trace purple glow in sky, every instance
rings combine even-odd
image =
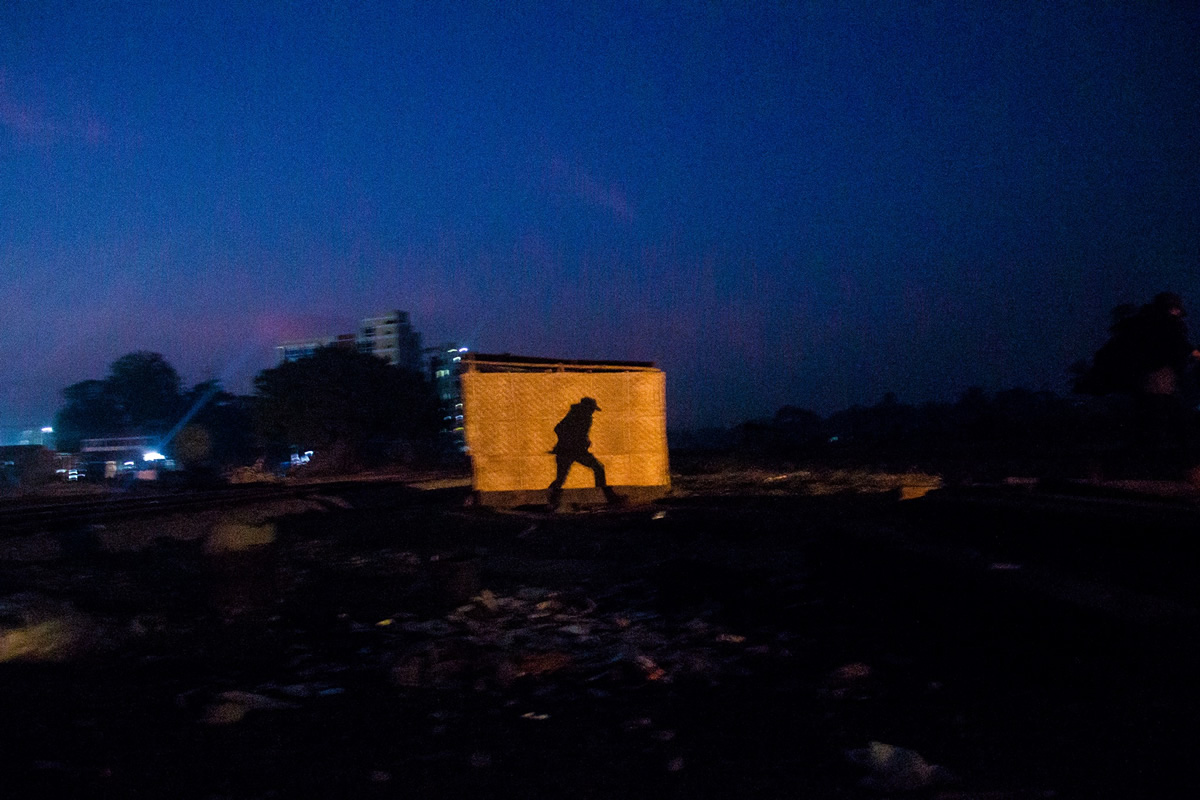
[[[564,357],[655,361],[667,371],[670,425],[730,424],[793,404],[829,412],[895,391],[904,402],[951,399],[969,386],[1066,389],[1066,368],[1101,343],[1109,309],[1170,288],[1200,308],[1200,8],[1194,4],[842,3],[290,3],[46,2],[0,4],[0,258],[5,296],[0,426],[35,426],[51,418],[64,385],[103,375],[109,362],[134,349],[161,351],[189,383],[218,375],[243,392],[283,338],[353,330],[359,318],[393,308],[406,309],[428,345],[454,339],[478,350]]]

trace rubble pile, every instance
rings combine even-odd
[[[778,472],[762,469],[746,469],[732,473],[726,472],[716,475],[682,476],[676,479],[675,491],[678,496],[698,496],[705,497],[738,495],[797,496],[820,496],[844,494],[885,494],[898,493],[906,499],[910,496],[914,497],[943,485],[942,477],[922,472],[889,472],[861,469],[802,469]]]
[[[474,600],[440,619],[422,620],[408,614],[380,621],[378,626],[392,633],[396,649],[389,662],[392,681],[400,687],[446,688],[494,691],[507,689],[524,680],[553,680],[558,686],[600,696],[615,687],[631,683],[693,681],[715,684],[724,677],[751,674],[750,660],[789,657],[784,633],[758,642],[698,616],[682,622],[652,611],[604,611],[581,591],[556,591],[524,586],[508,597],[484,589]]]

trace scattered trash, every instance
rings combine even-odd
[[[221,703],[210,706],[207,710],[203,721],[210,725],[221,725],[232,724],[241,721],[247,713],[247,708],[236,703]]]
[[[424,638],[414,645],[409,637],[390,637],[375,647],[404,642],[403,649],[386,656],[393,684],[406,689],[451,688],[481,692],[509,688],[520,681],[554,681],[555,691],[566,689],[595,697],[607,697],[607,685],[696,679],[713,686],[724,676],[748,674],[750,659],[773,657],[787,651],[767,645],[748,645],[747,636],[726,631],[712,621],[695,617],[682,624],[667,614],[631,609],[619,614],[600,614],[598,603],[580,590],[552,591],[536,587],[520,587],[513,595],[501,595],[486,589],[439,620],[396,619],[387,627]],[[644,583],[643,591],[653,591],[651,584]],[[364,655],[377,651],[367,646]],[[379,631],[378,624],[365,630]]]
[[[940,792],[934,796],[934,800],[1051,800],[1058,797],[1058,793],[1053,790],[1026,790],[1004,791],[988,791],[960,791]]]
[[[237,485],[242,484],[267,483],[281,483],[281,478],[265,470],[261,458],[255,465],[238,467],[230,471],[226,476],[229,483]]]
[[[665,511],[660,511],[655,512],[652,516],[652,520],[661,520],[666,518],[667,514]]]
[[[1002,484],[1010,486],[1034,487],[1039,483],[1039,479],[1035,477],[1009,476],[1003,479]]]
[[[440,555],[430,559],[430,578],[436,599],[445,607],[454,608],[469,602],[481,592],[479,569],[479,558],[471,554]]]
[[[104,633],[99,622],[81,613],[69,603],[32,593],[25,593],[0,598],[0,663],[15,662],[59,662],[71,660],[94,648],[101,640],[110,638],[115,632]]]
[[[540,721],[549,719],[550,715],[543,713],[527,712],[521,715],[523,719],[535,720]]]
[[[301,707],[293,702],[279,700],[260,694],[236,690],[223,692],[219,696],[220,700],[239,704],[248,709],[255,710],[287,710]]]
[[[231,520],[225,520],[214,525],[205,542],[205,552],[214,555],[242,552],[270,545],[276,540],[276,527],[274,523],[254,524]]]
[[[943,485],[942,476],[920,472],[891,473],[859,469],[832,469],[800,470],[785,474],[752,468],[739,471],[725,471],[712,475],[689,476],[676,487],[678,492],[709,497],[759,493],[784,495],[821,496],[840,494],[872,494],[893,493],[906,499],[919,496]],[[829,440],[837,441],[836,435]]]
[[[517,669],[518,676],[538,676],[550,674],[564,669],[572,663],[572,659],[570,655],[560,652],[549,652],[545,653],[533,653],[527,654],[520,659]]]
[[[996,562],[989,565],[988,569],[994,571],[1013,571],[1023,569],[1020,564],[1004,562]]]
[[[289,710],[301,708],[297,703],[280,700],[256,693],[235,690],[221,693],[218,697],[219,702],[210,705],[205,712],[204,722],[213,725],[222,725],[240,722],[250,710]]]
[[[943,485],[941,479],[936,478],[929,480],[914,484],[906,484],[900,487],[898,495],[899,500],[904,501],[922,498],[932,491],[942,488]]]
[[[676,772],[681,771],[684,767],[684,759],[681,757],[674,757],[667,764],[667,770],[671,772]]]
[[[487,589],[483,589],[479,594],[478,599],[482,607],[491,613],[496,613],[499,609],[499,604],[493,592]]]
[[[405,632],[412,633],[421,633],[433,637],[441,637],[449,635],[456,630],[447,622],[440,619],[435,619],[422,622],[406,622],[401,626]]]
[[[642,671],[646,680],[651,681],[661,680],[666,677],[666,672],[651,659],[642,655],[635,657],[635,662]]]
[[[865,700],[877,695],[881,690],[874,671],[869,665],[859,662],[854,662],[842,666],[832,671],[827,677],[825,687],[825,693],[836,699],[844,699]]]
[[[831,678],[837,680],[850,682],[864,679],[872,676],[872,671],[869,665],[859,662],[854,662],[838,668],[831,673]]]
[[[471,754],[469,758],[469,765],[475,768],[486,768],[491,766],[492,762],[492,757],[488,752],[476,751]]]
[[[845,754],[849,762],[868,771],[869,775],[859,782],[863,787],[881,792],[910,791],[924,788],[948,779],[948,773],[941,767],[929,764],[915,751],[879,742],[873,741],[865,748],[849,750]]]

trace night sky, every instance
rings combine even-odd
[[[0,261],[4,291],[0,426],[40,425],[52,418],[64,385],[104,375],[110,361],[134,349],[161,351],[189,383],[216,376],[243,392],[283,339],[354,330],[360,318],[394,308],[406,309],[428,345],[451,339],[483,352],[654,361],[666,370],[671,427],[735,423],[792,404],[827,413],[895,391],[902,401],[952,400],[970,386],[1067,390],[1067,367],[1102,343],[1110,309],[1169,288],[1200,308],[1200,3],[858,2],[435,3],[373,2],[35,2],[0,2]]]

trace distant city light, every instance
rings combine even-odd
[[[143,455],[143,460],[149,462],[154,461],[165,460],[165,456],[157,451],[148,451]]]
[[[464,347],[460,348],[459,348],[458,352],[468,352],[468,348]]]
[[[41,427],[41,432],[44,433],[52,433],[54,432],[52,427],[51,426]]]

